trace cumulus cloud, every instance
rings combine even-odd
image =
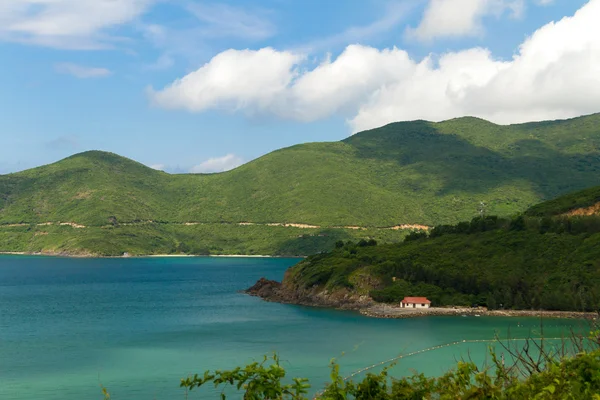
[[[17,42],[34,44],[67,49],[91,49],[109,47],[119,38],[109,36],[108,30],[131,21],[143,13],[154,0],[7,0],[1,0],[0,5],[0,39]]]
[[[196,71],[176,81],[164,90],[157,92],[150,89],[150,95],[157,105],[167,108],[181,108],[193,111],[202,111],[210,108],[243,109],[256,109],[265,110],[278,106],[272,102],[285,92],[292,80],[296,75],[295,67],[303,57],[289,52],[278,52],[271,48],[264,48],[258,51],[242,50],[228,50],[217,55],[208,63]]]
[[[511,60],[497,60],[488,49],[476,48],[415,60],[398,48],[380,50],[365,46],[351,45],[335,59],[327,58],[314,69],[305,69],[306,55],[267,48],[256,51],[246,50],[229,50],[216,56],[202,67],[161,90],[149,90],[152,101],[160,107],[185,109],[195,112],[216,109],[244,112],[251,115],[260,113],[307,122],[337,114],[345,115],[355,131],[374,127],[398,120],[419,119],[439,120],[466,115],[474,115],[500,123],[510,123],[541,119],[563,118],[600,111],[600,26],[596,21],[600,14],[600,0],[592,0],[574,15],[540,28],[520,46],[519,51]]]
[[[487,16],[500,16],[508,10],[514,18],[523,14],[524,6],[524,0],[431,0],[426,9],[420,23],[416,28],[407,30],[408,36],[424,41],[428,41],[442,37],[476,36],[483,34],[484,30],[482,23],[483,18]]]
[[[309,121],[325,117],[340,111],[349,111],[353,109],[371,93],[399,74],[407,74],[412,66],[408,54],[404,51],[394,48],[381,51],[370,47],[355,45],[351,45],[334,61],[328,59],[313,70],[298,77],[286,93],[286,102],[275,102],[280,106],[277,112],[281,115],[298,119],[304,121]]]
[[[398,120],[420,118],[438,120],[464,115],[475,115],[500,123],[508,123],[570,117],[599,111],[600,97],[600,26],[596,23],[600,12],[600,0],[593,0],[572,16],[555,23],[551,23],[538,30],[520,46],[519,53],[509,62],[496,62],[488,51],[466,51],[448,54],[442,57],[437,68],[428,59],[418,65],[420,72],[413,77],[389,84],[380,90],[363,106],[351,122],[356,131]]]
[[[228,154],[222,157],[211,158],[191,168],[189,172],[194,173],[209,173],[222,172],[230,170],[235,168],[243,164],[244,160],[240,157],[233,154]]]
[[[300,68],[304,55],[287,52],[280,52],[270,48],[265,48],[257,51],[245,50],[229,50],[216,56],[204,66],[160,91],[150,90],[150,95],[155,104],[165,108],[181,108],[196,112],[211,109],[243,110],[249,114],[273,112],[282,117],[306,121],[322,118],[342,110],[355,108],[363,98],[411,65],[409,57],[405,51],[394,49],[380,51],[370,47],[351,45],[334,61],[328,58],[312,71],[301,73]]]
[[[67,74],[83,79],[88,78],[93,78],[106,77],[111,75],[111,71],[105,68],[91,67],[84,66],[70,63],[60,63],[55,65],[55,70],[60,73]]]

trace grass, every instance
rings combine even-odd
[[[401,231],[371,229],[358,231],[347,229],[328,229],[310,230],[286,227],[254,226],[241,226],[229,224],[206,224],[191,226],[177,226],[153,223],[133,226],[105,227],[94,227],[83,229],[74,229],[68,226],[42,226],[4,227],[0,229],[0,242],[4,252],[18,252],[98,256],[120,256],[126,253],[133,255],[183,254],[204,255],[253,255],[304,256],[331,249],[338,240],[358,240],[362,238],[373,238],[381,242],[393,243],[402,241],[406,233]]]
[[[524,211],[538,202],[573,191],[600,184],[600,114],[567,120],[502,126],[474,118],[463,118],[437,123],[422,121],[395,123],[381,128],[359,133],[341,142],[303,144],[273,152],[231,171],[217,174],[166,174],[114,154],[96,151],[78,154],[53,164],[17,173],[0,176],[0,224],[59,222],[72,222],[98,228],[108,225],[139,221],[179,224],[187,222],[214,224],[247,222],[264,223],[305,223],[328,228],[354,225],[374,228],[405,224],[435,225],[455,223],[476,217],[483,201],[487,213],[505,216]],[[277,251],[271,246],[256,246],[249,230],[238,230],[244,248]],[[56,242],[56,247],[67,247],[81,240],[68,235]],[[124,239],[102,229],[94,241]],[[157,235],[186,235],[185,230],[176,233],[160,228]],[[225,247],[208,238],[201,240],[203,246]],[[9,238],[0,241],[0,250],[8,250]],[[115,243],[102,251],[109,252],[120,246]],[[307,246],[305,251],[322,249],[318,246]],[[289,230],[288,237],[297,233]],[[153,248],[142,245],[149,252]]]

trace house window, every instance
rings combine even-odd
[[[425,307],[425,304],[422,304],[422,307]]]

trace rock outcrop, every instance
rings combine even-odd
[[[368,296],[356,294],[347,289],[343,288],[330,291],[320,286],[316,286],[311,288],[306,288],[294,283],[289,273],[287,273],[282,283],[264,278],[259,279],[256,284],[243,292],[256,296],[268,301],[291,304],[351,310],[360,310],[368,307],[374,304],[373,300]]]
[[[265,299],[274,298],[281,288],[281,283],[273,280],[269,280],[263,277],[262,277],[251,287],[245,290],[244,292],[250,295],[260,297]]]

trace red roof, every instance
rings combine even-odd
[[[413,304],[413,303],[420,304],[431,304],[431,300],[430,302],[426,297],[405,297],[402,301],[402,303]]]

